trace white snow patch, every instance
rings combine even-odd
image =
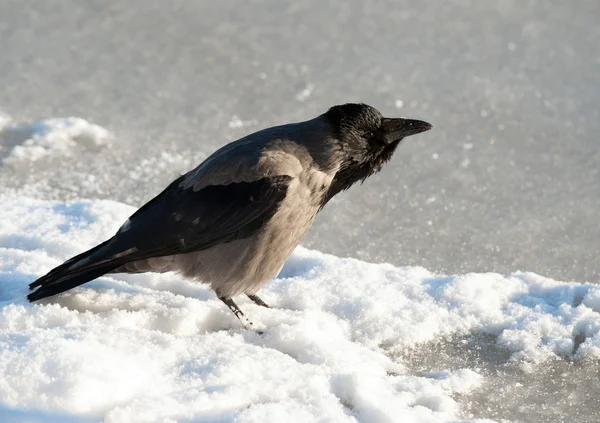
[[[232,129],[239,128],[248,127],[257,125],[257,121],[253,119],[244,121],[240,119],[237,115],[233,115],[229,123],[228,122],[228,127]]]
[[[315,87],[313,84],[307,84],[304,88],[297,93],[295,97],[298,101],[302,102],[308,99],[312,93]]]
[[[50,156],[62,154],[69,154],[71,149],[78,143],[87,146],[99,146],[107,144],[111,137],[109,131],[84,119],[75,117],[57,118],[39,121],[27,124],[10,123],[4,126],[2,136],[6,136],[22,138],[22,142],[12,148],[8,155],[4,160],[5,163],[12,163],[22,161],[36,161]]]
[[[241,297],[235,300],[250,318],[264,326],[264,336],[241,328],[240,323],[206,286],[193,283],[173,274],[111,275],[32,306],[26,302],[27,285],[56,265],[114,234],[134,209],[113,201],[48,202],[3,196],[0,214],[0,421],[89,421],[120,422],[179,421],[400,422],[445,422],[465,419],[455,397],[475,392],[485,379],[476,368],[452,370],[437,368],[418,374],[409,372],[396,353],[448,336],[482,334],[496,335],[498,344],[512,352],[512,359],[534,368],[556,356],[600,358],[600,286],[559,282],[530,273],[442,276],[418,267],[399,268],[388,264],[372,264],[298,248],[279,275],[259,295],[274,308],[262,308]],[[577,350],[573,339],[584,340]]]

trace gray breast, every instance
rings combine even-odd
[[[175,267],[186,277],[210,284],[219,296],[231,297],[236,295],[256,293],[262,286],[278,274],[286,260],[300,241],[312,223],[320,208],[320,201],[331,181],[330,176],[318,170],[310,169],[299,177],[293,180],[288,189],[288,194],[271,220],[259,231],[250,237],[218,245],[202,251],[177,256]]]

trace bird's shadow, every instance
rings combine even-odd
[[[55,305],[81,313],[101,314],[121,311],[132,312],[144,312],[144,328],[170,334],[187,333],[190,326],[184,320],[191,319],[197,335],[225,330],[241,331],[243,329],[238,320],[222,303],[208,285],[184,279],[175,273],[167,274],[151,274],[129,275],[119,274],[101,277],[82,286],[57,295],[39,300],[32,304],[27,301],[28,284],[36,279],[36,275],[16,272],[0,274],[0,307],[10,305],[20,305],[31,308],[46,305]],[[249,314],[265,313],[262,309],[244,296],[240,296],[237,302],[245,309],[253,309]],[[170,309],[172,313],[165,312],[165,307]]]
[[[317,267],[322,264],[321,260],[313,255],[306,254],[306,250],[300,246],[286,261],[283,267],[276,278],[280,279],[305,277],[306,276]]]
[[[101,277],[80,287],[65,292],[58,295],[39,300],[34,304],[57,304],[68,309],[83,312],[99,313],[118,308],[133,311],[144,309],[144,303],[132,301],[141,294],[150,294],[159,295],[163,293],[167,293],[204,301],[217,298],[206,285],[186,280],[175,274],[159,275],[154,274],[138,275],[115,274]],[[0,272],[0,305],[13,304],[27,304],[28,285],[37,279],[38,275],[14,271],[12,272]],[[117,294],[111,303],[91,300],[109,292]]]
[[[33,275],[22,273],[16,273],[0,272],[0,304],[14,302],[26,302],[25,298],[27,294],[28,283],[36,279],[37,278]]]

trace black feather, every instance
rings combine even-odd
[[[97,278],[130,262],[149,258],[200,251],[221,243],[225,243],[251,236],[264,226],[276,212],[285,196],[291,177],[285,175],[265,178],[255,181],[209,186],[198,191],[180,188],[181,178],[177,179],[160,194],[137,211],[131,216],[128,229],[117,232],[113,238],[69,260],[30,284],[30,289],[39,288],[27,296],[31,302],[63,292]]]
[[[39,288],[27,296],[28,300],[32,302],[54,295],[58,294],[76,287],[95,279],[113,270],[124,263],[115,260],[99,264],[97,264],[90,268],[79,270],[75,272],[67,272],[63,275],[56,275],[53,277],[46,277],[38,284]]]
[[[130,229],[117,235],[114,247],[121,252],[133,248],[138,250],[130,255],[138,259],[200,251],[218,244],[245,238],[255,233],[275,214],[286,194],[291,177],[286,175],[280,175],[249,182],[241,182],[224,185],[207,186],[196,192],[191,188],[184,189],[173,184],[156,198],[137,211],[130,219]]]

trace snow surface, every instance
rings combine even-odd
[[[596,285],[558,282],[532,273],[440,275],[419,267],[401,267],[344,259],[299,247],[288,261],[281,274],[261,292],[261,297],[274,308],[263,309],[240,297],[237,301],[250,318],[266,327],[264,335],[242,329],[238,321],[207,287],[187,281],[174,274],[112,275],[32,306],[26,302],[27,284],[71,256],[104,240],[116,231],[134,209],[112,201],[52,202],[0,195],[0,389],[0,421],[89,421],[120,422],[181,421],[400,422],[442,422],[474,419],[456,399],[476,393],[485,380],[478,367],[453,369],[433,367],[416,373],[401,356],[438,339],[467,336],[493,336],[497,347],[508,352],[509,359],[528,373],[557,358],[600,358],[600,287]]]
[[[12,148],[3,161],[8,164],[23,161],[35,161],[47,158],[49,156],[62,154],[70,156],[73,148],[79,143],[84,145],[99,146],[107,144],[110,139],[110,133],[105,129],[97,125],[90,123],[84,119],[74,117],[49,119],[26,124],[10,123],[8,116],[0,114],[0,128],[1,134],[0,141],[5,138],[16,139],[20,142]]]

